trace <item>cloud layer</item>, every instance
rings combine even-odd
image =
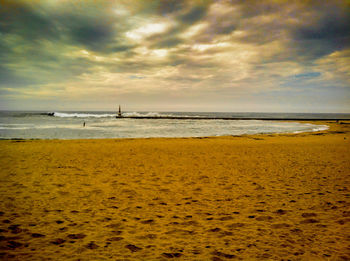
[[[122,0],[118,1],[88,0],[84,1],[50,0],[25,1],[15,0],[0,0],[0,109],[76,109],[87,110],[91,109],[110,110],[120,103],[132,110],[243,111],[350,112],[350,5],[348,1],[285,1],[267,0],[253,1],[157,0],[151,1]]]

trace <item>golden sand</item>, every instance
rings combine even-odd
[[[204,260],[350,260],[350,183],[350,121],[342,124],[319,122],[330,126],[330,130],[316,133],[281,135],[263,135],[210,138],[81,140],[20,140],[0,141],[1,212],[0,217],[0,258],[19,260]]]

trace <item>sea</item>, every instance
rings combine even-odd
[[[277,121],[273,119],[326,119],[330,120],[339,119],[350,119],[350,114],[325,114],[297,113],[252,113],[204,112],[141,112],[131,111],[122,113],[123,118],[116,118],[116,112],[76,111],[57,111],[53,112],[41,111],[0,111],[0,139],[94,139],[117,138],[141,138],[164,137],[196,137],[219,136],[234,136],[246,134],[287,133],[313,132],[327,129],[328,125],[319,125],[301,122]],[[229,118],[245,118],[245,120],[226,120]],[[156,117],[154,118],[141,118],[143,117]],[[259,120],[267,118],[271,120]]]

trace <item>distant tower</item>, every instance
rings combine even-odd
[[[118,118],[122,117],[121,108],[120,104],[119,106],[118,117],[117,115]]]

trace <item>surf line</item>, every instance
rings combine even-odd
[[[282,118],[260,117],[210,117],[206,117],[184,116],[123,116],[121,109],[121,107],[119,104],[119,109],[117,113],[116,118],[118,119],[122,118],[123,119],[164,119],[185,120],[249,120],[282,121],[332,121],[347,120],[345,119],[325,119],[303,118]]]

